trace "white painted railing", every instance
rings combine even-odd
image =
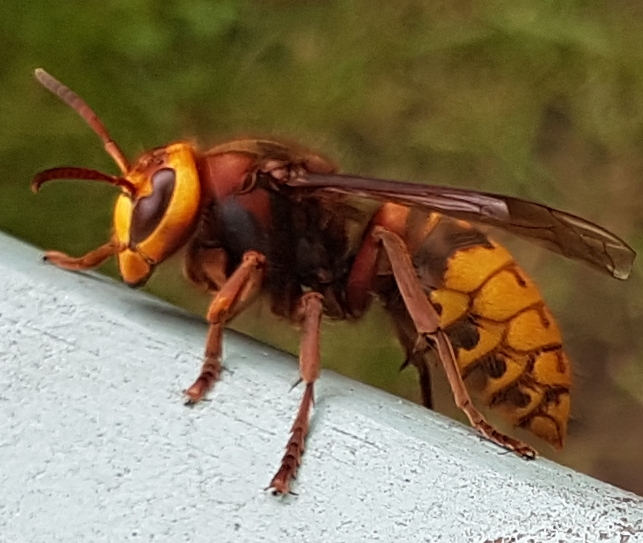
[[[478,438],[472,430],[421,408],[326,371],[318,383],[316,409],[303,465],[293,489],[298,495],[276,498],[263,490],[278,465],[301,391],[290,389],[297,376],[296,360],[231,332],[226,339],[225,372],[210,400],[190,409],[183,406],[181,390],[192,381],[200,366],[206,325],[179,310],[96,275],[67,273],[41,262],[39,252],[4,235],[0,238],[0,542],[121,542],[125,541],[200,542],[364,542],[368,541],[451,542],[643,541],[643,499],[543,460],[528,463]]]

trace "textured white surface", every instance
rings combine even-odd
[[[373,389],[326,372],[319,381],[313,426],[294,495],[278,499],[263,490],[278,465],[302,389],[289,390],[297,375],[296,360],[232,333],[225,337],[225,372],[210,401],[191,409],[183,407],[181,391],[193,379],[199,369],[206,325],[175,309],[95,275],[65,273],[41,262],[38,252],[0,234],[0,541],[16,543],[102,541],[225,542],[334,542],[371,541],[448,542],[643,541],[643,499],[542,460],[526,462],[478,438],[470,429]]]

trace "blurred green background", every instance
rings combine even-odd
[[[191,137],[206,146],[240,135],[275,135],[297,140],[337,160],[344,171],[407,180],[425,181],[511,194],[557,206],[607,226],[641,250],[643,244],[643,3],[628,1],[425,1],[238,1],[184,0],[169,2],[134,0],[74,3],[36,0],[0,3],[0,169],[0,229],[39,246],[80,254],[107,240],[115,191],[97,184],[73,182],[47,187],[37,198],[29,191],[29,180],[38,170],[59,165],[85,166],[113,173],[116,169],[93,133],[74,113],[33,81],[32,69],[42,66],[88,100],[130,159],[148,148]],[[640,260],[630,281],[623,283],[538,248],[500,235],[538,284],[561,326],[576,375],[569,437],[564,453],[555,453],[542,443],[536,443],[545,456],[643,495],[643,295]],[[403,356],[380,309],[356,325],[332,324],[324,329],[324,366],[415,400],[419,397],[414,373],[397,371]],[[160,269],[147,289],[201,314],[209,299],[185,287],[176,261]],[[258,305],[234,325],[281,348],[296,350],[296,335],[286,323],[272,323],[266,307]],[[437,409],[461,420],[443,379]],[[102,270],[115,275],[112,263]]]

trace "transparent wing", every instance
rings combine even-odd
[[[517,198],[470,190],[337,174],[314,174],[310,173],[297,176],[285,182],[285,185],[301,191],[360,197],[383,202],[387,201],[437,212],[459,219],[494,226],[535,242],[553,251],[573,259],[580,260],[619,279],[625,279],[629,276],[635,256],[634,250],[624,241],[604,228],[577,216],[539,204]]]

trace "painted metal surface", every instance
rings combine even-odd
[[[65,273],[41,262],[39,251],[0,234],[0,542],[108,541],[273,542],[395,541],[448,542],[643,541],[643,499],[543,460],[526,462],[477,437],[472,430],[422,408],[329,372],[322,373],[307,451],[292,495],[278,499],[263,490],[278,464],[301,391],[289,391],[298,374],[295,359],[231,332],[226,338],[224,361],[227,370],[209,400],[191,409],[184,407],[181,391],[199,370],[206,325],[181,311],[94,274]]]

